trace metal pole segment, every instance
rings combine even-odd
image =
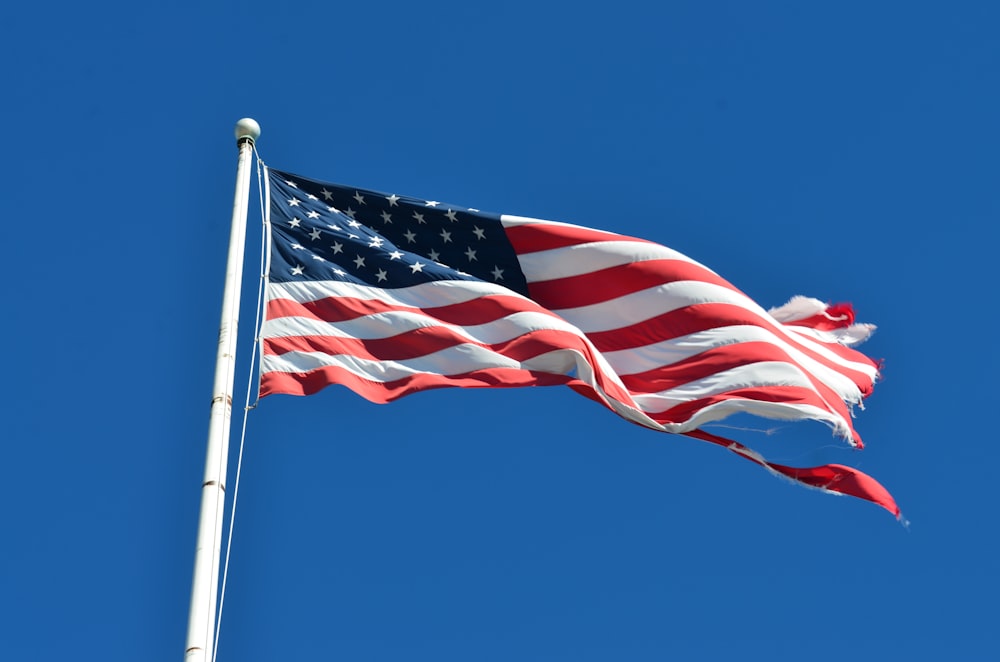
[[[206,662],[212,654],[214,636],[227,469],[241,288],[253,145],[260,133],[259,125],[253,119],[243,118],[236,124],[236,133],[239,155],[217,354],[208,436],[206,460],[193,576],[185,662]]]

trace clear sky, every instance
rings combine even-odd
[[[0,567],[0,657],[12,660],[172,661],[183,657],[213,369],[237,154],[232,132],[237,118],[251,115],[262,124],[259,153],[270,166],[319,179],[607,229],[668,244],[713,268],[768,308],[797,294],[850,303],[880,330],[860,349],[886,361],[882,380],[855,422],[868,447],[854,452],[819,424],[737,419],[714,429],[789,464],[847,463],[872,474],[894,494],[911,526],[907,529],[878,507],[793,486],[714,446],[638,428],[566,389],[435,391],[378,407],[339,387],[308,398],[266,398],[250,418],[218,660],[500,661],[517,660],[984,660],[996,653],[998,569],[994,376],[998,373],[995,257],[1000,143],[1000,5],[988,2],[511,2],[501,3],[14,3],[1,10],[4,248],[11,278],[2,333],[8,379],[2,403],[4,541]],[[246,293],[255,294],[260,214],[251,213]],[[253,315],[241,325],[240,372],[248,370]]]

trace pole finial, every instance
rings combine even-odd
[[[236,123],[235,132],[237,144],[241,144],[244,140],[248,140],[252,143],[256,141],[261,132],[259,124],[252,118],[242,118]]]

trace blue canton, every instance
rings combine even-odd
[[[272,244],[269,277],[272,282],[290,282],[308,280],[336,280],[386,288],[400,288],[436,280],[480,280],[501,285],[528,296],[526,281],[498,216],[465,207],[320,182],[269,169]]]

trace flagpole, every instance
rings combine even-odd
[[[235,131],[239,154],[215,373],[210,415],[205,469],[191,595],[185,662],[204,662],[211,659],[214,635],[227,468],[243,262],[253,146],[260,133],[260,127],[254,119],[244,118],[237,122]]]

